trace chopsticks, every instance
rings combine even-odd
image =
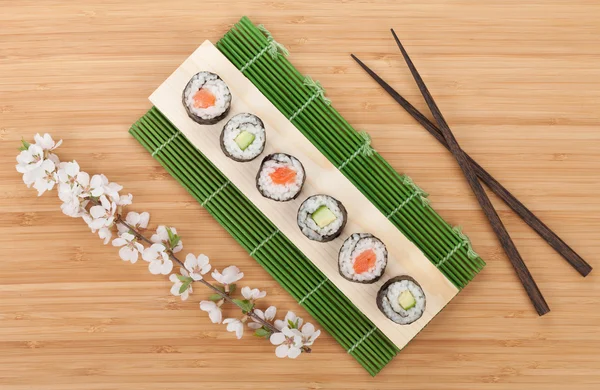
[[[471,157],[465,153],[467,159],[473,168],[478,177],[538,234],[554,249],[581,275],[585,277],[591,272],[592,267],[530,210],[522,203],[507,189]],[[351,55],[354,60],[399,104],[418,122],[445,147],[449,150],[449,146],[444,137],[440,129],[427,118],[400,94],[359,59],[355,56]]]
[[[549,312],[550,310],[535,281],[526,266],[510,236],[479,181],[478,176],[467,154],[462,150],[442,114],[409,56],[392,28],[391,32],[419,88],[438,125],[435,133],[442,136],[448,149],[452,152],[458,163],[499,240],[537,312],[540,316]],[[352,57],[367,70],[364,65],[354,56]],[[387,88],[389,94],[394,96]]]

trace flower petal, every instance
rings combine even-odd
[[[306,323],[302,328],[302,331],[301,331],[304,336],[310,337],[315,331],[315,330],[314,326],[310,323]]]
[[[246,286],[241,289],[241,293],[245,299],[249,300],[252,299],[252,290],[247,286]]]
[[[147,228],[149,221],[150,215],[148,212],[144,212],[140,214],[140,220],[139,218],[138,226],[143,229]]]
[[[149,270],[152,274],[156,275],[161,274],[162,269],[162,265],[160,261],[156,260],[149,262]]]
[[[164,261],[161,267],[161,272],[163,275],[167,275],[168,274],[172,271],[173,267],[173,263],[171,260],[167,260],[165,261]]]
[[[90,209],[90,215],[95,219],[102,217],[106,215],[106,211],[104,207],[99,205],[95,205],[97,206],[92,206]]]
[[[294,359],[298,357],[301,353],[301,350],[298,348],[293,346],[288,350],[287,355],[287,357],[290,358]]]
[[[125,261],[130,261],[132,257],[132,249],[126,246],[124,246],[120,248],[119,253],[120,258]]]
[[[270,342],[274,345],[278,345],[282,344],[285,340],[286,338],[284,334],[280,332],[276,333],[271,334],[270,338]]]
[[[275,353],[278,358],[283,358],[287,357],[289,348],[287,345],[283,344],[281,345],[280,345],[276,348]]]
[[[269,306],[271,307],[267,308],[264,314],[264,316],[266,320],[271,320],[275,317],[276,313],[277,310],[275,306]]]
[[[241,322],[237,324],[237,327],[235,331],[237,339],[241,339],[243,336],[244,328],[242,323]]]
[[[157,259],[158,255],[158,253],[151,247],[149,248],[145,248],[142,254],[142,256],[143,260],[148,261],[153,261]]]
[[[222,317],[222,313],[220,309],[221,308],[216,307],[216,308],[210,311],[209,313],[209,317],[213,323],[221,323]]]
[[[217,305],[212,301],[201,301],[199,305],[200,305],[200,309],[207,312],[217,308]]]
[[[179,291],[182,285],[182,283],[177,280],[178,281],[174,283],[170,290],[170,293],[175,296],[179,296],[180,295]],[[170,275],[173,276],[174,274]],[[177,279],[176,276],[175,279]]]

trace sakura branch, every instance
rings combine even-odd
[[[23,175],[23,181],[29,187],[33,186],[38,192],[38,197],[57,187],[58,196],[62,203],[60,207],[65,215],[75,218],[81,218],[88,226],[106,244],[112,241],[112,245],[119,248],[119,257],[125,262],[136,263],[140,256],[148,265],[149,271],[155,275],[169,275],[169,280],[173,283],[170,293],[186,301],[193,292],[193,285],[200,285],[209,289],[211,294],[199,303],[200,309],[207,312],[212,323],[225,323],[227,332],[233,332],[240,340],[246,327],[252,330],[255,336],[267,339],[276,346],[275,353],[278,358],[296,358],[302,353],[311,352],[311,347],[320,334],[311,323],[305,323],[290,310],[283,320],[276,319],[277,309],[272,305],[264,311],[256,307],[258,301],[266,296],[266,292],[246,286],[240,289],[241,297],[236,295],[238,282],[245,276],[235,265],[224,268],[221,272],[214,268],[211,276],[214,282],[209,282],[204,277],[213,269],[208,258],[205,254],[195,255],[189,252],[183,261],[176,254],[182,251],[183,243],[175,228],[159,225],[149,239],[144,233],[148,230],[150,213],[129,211],[124,218],[124,208],[132,204],[133,196],[119,194],[123,187],[108,180],[106,176],[99,174],[91,176],[82,170],[76,161],[61,162],[55,152],[63,140],[55,142],[49,134],[35,134],[34,143],[23,141],[17,160],[16,170]],[[222,307],[227,303],[241,310],[239,317],[223,319]],[[179,272],[172,273],[175,262],[179,267]],[[114,232],[117,238],[112,239]]]

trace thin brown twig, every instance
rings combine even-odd
[[[153,242],[132,226],[125,221],[119,213],[115,218],[115,222],[121,224],[129,229],[138,239],[143,241],[150,245],[155,244]],[[220,296],[226,301],[235,305],[241,308],[229,295],[229,294],[220,290],[202,278],[200,281],[192,280],[192,282],[198,282],[204,285]],[[276,327],[259,316],[255,313],[254,308],[245,314],[261,324],[273,333],[281,332]],[[177,263],[183,268],[190,272],[186,267],[182,261],[177,258],[170,248],[168,248],[167,252],[170,258]]]

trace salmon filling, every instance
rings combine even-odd
[[[377,258],[376,254],[372,249],[368,249],[359,254],[355,260],[353,267],[355,274],[361,274],[367,272],[371,270],[375,267]]]
[[[291,184],[295,182],[297,173],[296,171],[286,166],[282,166],[275,169],[275,171],[270,174],[271,181],[275,184],[282,185]]]
[[[193,98],[194,100],[194,107],[203,109],[208,108],[214,106],[216,101],[216,97],[207,89],[201,88],[195,93]]]

